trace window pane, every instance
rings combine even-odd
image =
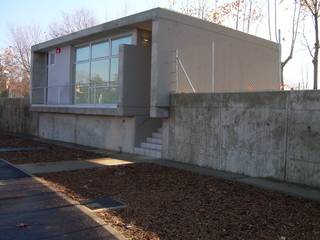
[[[118,81],[118,66],[119,58],[115,57],[111,59],[111,63],[110,76],[110,81],[117,83]]]
[[[93,44],[92,47],[92,53],[91,57],[92,59],[96,58],[105,57],[109,55],[109,43],[107,42],[99,42],[101,43]]]
[[[89,86],[87,85],[82,85],[80,84],[75,86],[75,103],[78,104],[88,104],[89,102]]]
[[[88,60],[89,58],[89,53],[90,51],[89,46],[87,46],[85,47],[77,48],[76,51],[76,59],[77,63],[79,61]]]
[[[109,81],[109,59],[105,59],[107,60],[100,60],[91,62],[91,80],[92,82],[97,84]]]
[[[118,88],[105,86],[101,86],[96,88],[95,97],[96,98],[95,103],[98,104],[116,104],[117,102],[117,89]]]
[[[129,44],[133,43],[131,41],[132,37],[131,36],[127,36],[127,37],[120,38],[112,40],[112,55],[118,55],[119,53],[119,46],[123,44]]]
[[[78,83],[89,83],[89,63],[78,63],[80,64],[75,64],[75,82]]]

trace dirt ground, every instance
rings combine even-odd
[[[0,148],[9,148],[32,147],[43,147],[46,149],[24,152],[25,151],[17,152],[0,152],[0,158],[4,159],[12,163],[17,164],[47,162],[65,161],[72,160],[79,160],[99,158],[103,156],[102,155],[75,149],[60,146],[52,144],[49,144],[24,138],[21,138],[9,135],[0,135]]]
[[[54,173],[41,176],[59,191],[63,192],[75,200],[93,199],[102,196],[110,196],[126,204],[127,208],[114,211],[105,211],[98,213],[106,222],[122,233],[129,239],[141,240],[146,239],[203,239],[207,240],[214,239],[277,239],[281,240],[290,239],[320,239],[320,203],[291,197],[282,194],[253,187],[243,184],[220,180],[213,177],[198,175],[185,171],[144,163],[107,167],[98,169],[82,170],[67,172]]]

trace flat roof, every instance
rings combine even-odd
[[[135,14],[98,25],[79,31],[66,35],[44,42],[32,46],[31,50],[34,51],[45,51],[45,50],[63,45],[72,44],[78,40],[83,39],[88,37],[115,30],[125,30],[134,27],[138,27],[139,24],[147,22],[151,22],[158,19],[164,19],[175,22],[178,22],[182,24],[188,25],[224,35],[234,38],[245,40],[256,44],[271,48],[276,48],[279,46],[277,43],[261,38],[242,32],[217,24],[186,15],[173,11],[167,9],[159,8],[155,8],[153,9]]]

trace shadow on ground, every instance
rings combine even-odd
[[[19,137],[8,135],[0,135],[0,148],[19,148],[38,147],[42,147],[43,149],[31,151],[9,152],[0,152],[0,158],[4,159],[12,163],[17,164],[48,162],[70,161],[77,160],[84,160],[100,158],[106,155],[104,155],[73,148],[66,147],[33,140],[26,138]]]
[[[57,194],[38,182],[28,175],[22,172],[4,161],[0,161],[0,224],[1,240],[8,240],[17,239],[21,240],[38,239],[90,239],[94,240],[99,239],[107,239],[112,240],[116,238],[105,229],[101,224],[97,223],[92,219],[81,211],[71,203],[61,198]]]

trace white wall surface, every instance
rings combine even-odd
[[[71,46],[61,47],[61,53],[59,54],[55,52],[55,48],[48,53],[55,53],[55,60],[55,64],[48,64],[48,103],[57,104],[59,99],[60,94],[60,102],[66,104],[70,103],[72,90],[70,87],[71,81],[71,72],[72,68],[71,55]],[[66,87],[60,87],[64,85]]]
[[[159,116],[155,109],[169,106],[169,93],[175,91],[177,86],[176,82],[175,65],[175,50],[179,49],[179,56],[197,92],[213,92],[264,91],[275,90],[279,90],[279,54],[277,45],[271,42],[213,24],[208,23],[192,18],[180,15],[177,15],[177,21],[170,20],[161,18],[153,22],[152,42],[152,63],[151,98],[151,116]],[[179,73],[179,78],[178,91],[191,92],[191,88],[187,83],[186,78],[180,68]]]

